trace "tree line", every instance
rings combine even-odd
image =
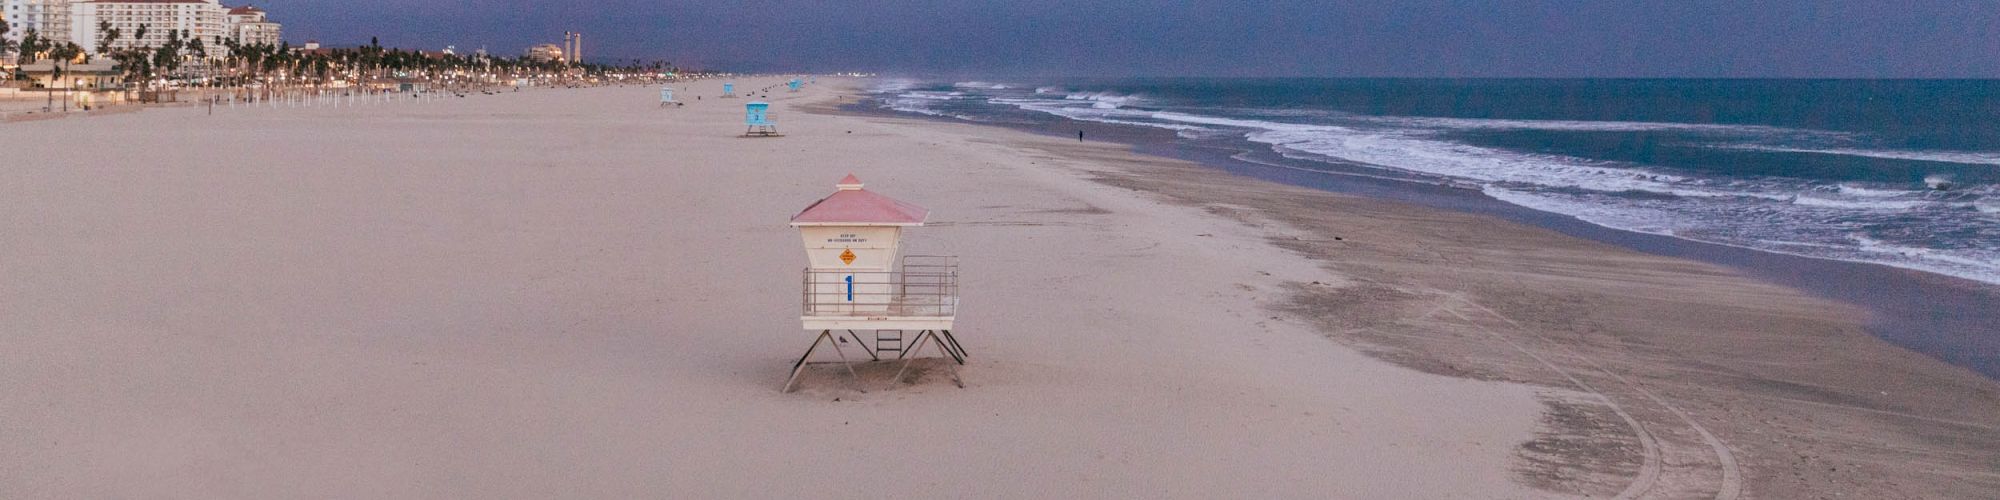
[[[454,75],[478,74],[515,77],[564,76],[594,77],[609,74],[638,74],[676,71],[668,61],[641,62],[637,60],[617,65],[540,61],[522,57],[499,57],[421,52],[380,46],[380,40],[372,37],[369,45],[353,48],[296,50],[285,41],[278,44],[245,43],[238,39],[218,37],[214,45],[183,30],[167,30],[165,42],[152,43],[147,39],[151,28],[142,24],[126,39],[126,33],[107,22],[99,24],[98,56],[110,59],[129,86],[135,83],[147,91],[159,85],[226,87],[265,84],[325,85],[337,79],[350,78],[360,81],[390,79],[441,80]],[[52,60],[51,77],[60,79],[73,61],[87,52],[74,42],[47,40],[30,28],[18,44],[0,45],[0,53],[16,50],[23,60]],[[5,34],[5,23],[0,23],[0,34]]]

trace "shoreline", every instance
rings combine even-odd
[[[1171,154],[1171,145],[1098,125],[1090,135],[1124,147],[1124,155],[1092,154],[1070,134],[1047,131],[1004,141],[1116,167],[1089,170],[1100,181],[1224,215],[1271,234],[1267,241],[1369,284],[1361,292],[1330,290],[1318,283],[1295,284],[1282,311],[1315,319],[1325,336],[1380,359],[1429,373],[1579,390],[1611,403],[1548,398],[1544,435],[1523,447],[1523,475],[1568,487],[1563,493],[1607,496],[1635,491],[1617,489],[1621,477],[1648,495],[1754,496],[1766,498],[1812,498],[1840,493],[1879,497],[1976,497],[2000,490],[2000,478],[1985,469],[2000,458],[2000,398],[1992,378],[1889,343],[1865,328],[1877,314],[1782,285],[1765,276],[1682,256],[1663,256],[1494,214],[1314,189]],[[1034,133],[1023,128],[872,112],[847,105],[836,111],[876,119]],[[1370,249],[1365,264],[1350,262],[1363,247],[1351,230],[1365,226],[1418,238]],[[1884,266],[1813,259],[1829,266],[1873,266],[1888,272],[1930,274]],[[1634,432],[1622,440],[1605,434],[1623,427]]]
[[[1241,151],[1189,147],[1169,130],[1053,118],[1049,125],[978,123],[942,116],[927,116],[877,109],[860,102],[843,105],[844,112],[1001,128],[1066,139],[1076,130],[1088,130],[1091,140],[1124,144],[1139,153],[1190,161],[1235,174],[1294,186],[1490,216],[1655,255],[1682,258],[1727,266],[1773,283],[1868,309],[1867,329],[1881,339],[2000,381],[2000,325],[2000,297],[2000,285],[1932,272],[1875,263],[1797,255],[1606,227],[1561,214],[1544,212],[1494,199],[1476,190],[1306,170],[1242,157]]]

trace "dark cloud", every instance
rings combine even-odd
[[[617,0],[268,0],[260,3],[286,24],[288,40],[356,44],[378,35],[389,45],[424,48],[457,47],[515,54],[531,43],[556,42],[565,29],[585,32],[588,57],[656,59],[750,69],[860,70],[967,74],[1101,76],[1153,75],[1279,76],[1618,77],[2000,77],[2000,2],[1908,0],[1591,0],[1499,1],[1083,0],[1049,1],[892,0],[704,2]]]

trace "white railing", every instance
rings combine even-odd
[[[912,256],[903,257],[901,269],[897,271],[859,271],[804,269],[802,280],[802,312],[803,316],[902,317],[955,317],[958,303],[958,264],[955,256]]]

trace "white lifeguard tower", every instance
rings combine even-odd
[[[660,106],[663,107],[680,104],[674,100],[674,98],[672,87],[662,87],[660,90]]]
[[[861,181],[850,173],[836,185],[838,190],[795,215],[790,224],[800,230],[809,262],[802,279],[802,321],[805,331],[819,333],[812,345],[798,361],[782,390],[790,392],[814,350],[823,342],[832,345],[851,376],[858,378],[840,346],[842,331],[876,361],[890,351],[905,362],[893,380],[900,381],[919,351],[928,345],[961,366],[967,355],[951,332],[959,302],[956,257],[911,255],[899,257],[902,228],[921,226],[929,215],[926,209],[865,190]],[[949,372],[955,384],[964,387],[954,368]],[[874,339],[865,339],[856,331],[874,331]],[[905,333],[918,332],[906,340]]]

